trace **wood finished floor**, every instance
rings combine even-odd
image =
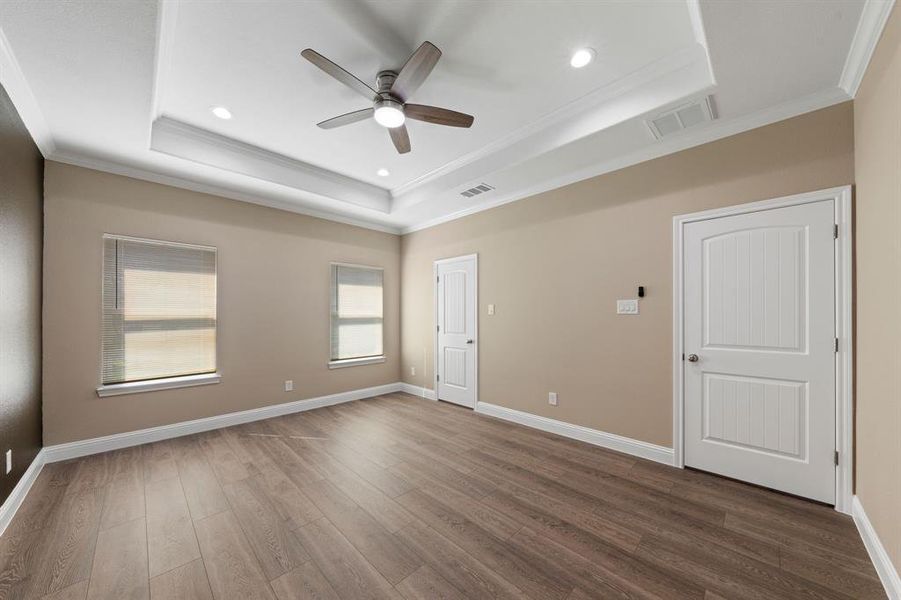
[[[581,600],[590,598],[803,599],[885,598],[884,593],[851,520],[829,508],[701,473],[674,469],[403,394],[394,394],[46,466],[0,543],[0,598],[67,599],[325,599],[404,598],[443,599],[482,598]]]

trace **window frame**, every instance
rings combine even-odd
[[[386,362],[384,315],[385,283],[384,279],[385,267],[342,262],[331,262],[329,266],[329,352],[328,369],[335,369],[365,365],[382,363]],[[381,325],[381,341],[382,353],[378,355],[339,359],[333,359],[334,354],[333,339],[333,324],[336,317],[337,291],[337,271],[338,267],[342,267],[381,272],[381,283],[382,308]]]
[[[98,386],[95,391],[99,397],[103,397],[203,385],[216,384],[221,381],[221,374],[219,370],[220,343],[219,334],[219,307],[218,248],[213,246],[109,233],[104,232],[101,237],[100,286],[101,291],[100,312],[100,348],[98,370]],[[173,247],[212,251],[215,277],[215,289],[214,294],[216,310],[215,339],[215,358],[213,371],[191,374],[176,375],[147,379],[103,384],[103,358],[104,354],[103,337],[103,328],[104,308],[103,297],[105,273],[105,246],[108,239],[120,240]]]

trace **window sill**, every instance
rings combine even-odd
[[[175,377],[160,379],[99,386],[96,390],[98,397],[104,397],[161,390],[214,384],[218,384],[222,378],[218,372],[205,374]]]
[[[346,359],[330,361],[328,364],[329,369],[335,369],[356,366],[383,363],[386,361],[385,356],[378,356],[374,357],[370,357],[350,359]]]

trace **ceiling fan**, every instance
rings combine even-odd
[[[302,56],[335,79],[364,96],[373,103],[372,107],[351,112],[328,119],[317,124],[320,128],[329,129],[343,126],[373,117],[377,123],[387,128],[397,151],[402,154],[410,152],[411,146],[408,132],[404,122],[408,118],[446,126],[469,128],[475,120],[473,116],[444,108],[408,103],[408,99],[418,90],[438,62],[442,52],[427,40],[413,53],[399,72],[387,70],[379,72],[376,79],[377,91],[344,69],[310,48],[301,51]]]

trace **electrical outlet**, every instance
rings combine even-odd
[[[5,470],[6,474],[10,473],[12,469],[12,451],[11,449],[6,451],[6,466]]]
[[[558,404],[557,392],[549,392],[548,395],[548,403],[553,406],[557,406]]]
[[[415,366],[411,366],[411,376],[415,376],[416,374],[416,370]]]
[[[286,380],[284,386],[285,393],[286,392],[288,392],[293,391],[294,387],[293,380]]]

